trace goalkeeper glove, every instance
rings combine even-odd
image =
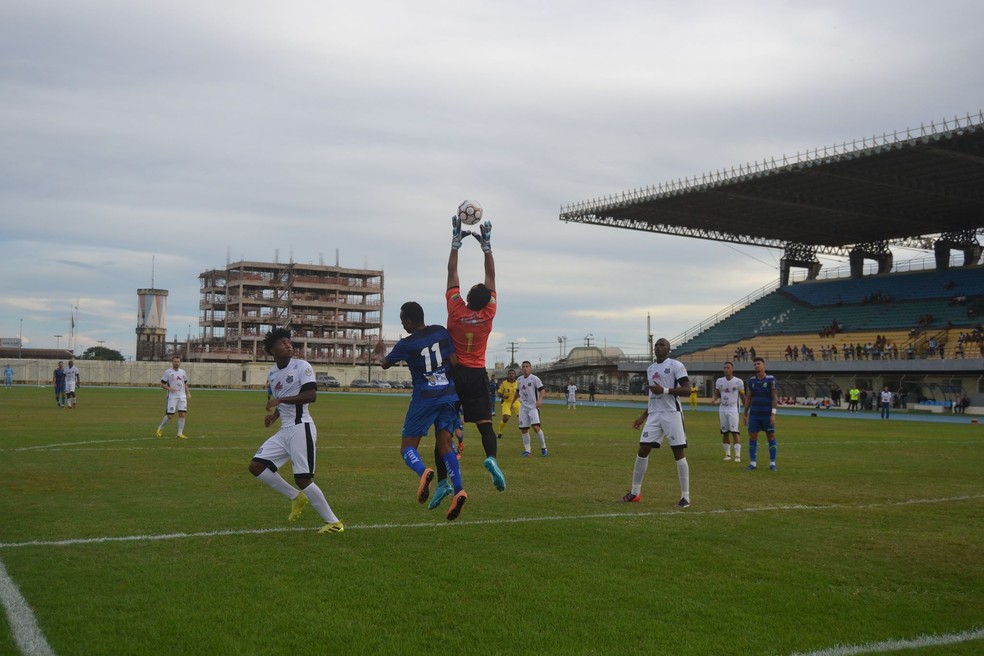
[[[461,248],[463,235],[461,228],[461,221],[456,214],[452,219],[452,239],[451,246],[452,250],[457,250]]]
[[[491,245],[490,241],[491,239],[492,225],[490,221],[485,221],[480,227],[481,232],[480,235],[475,235],[479,241],[483,252],[487,253],[491,252]]]

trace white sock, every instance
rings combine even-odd
[[[531,452],[531,443],[528,431],[522,434],[522,440],[524,448],[524,452]]]
[[[731,445],[728,443],[723,443],[724,451],[725,456],[730,456],[731,454]]]
[[[302,491],[307,497],[311,505],[318,513],[325,522],[332,524],[338,522],[339,520],[332,510],[323,492],[315,483],[312,482],[307,486]]]
[[[178,435],[179,434],[184,434],[184,427],[185,419],[183,418],[179,418],[177,424]]]
[[[634,465],[631,492],[632,494],[637,495],[641,493],[641,487],[648,468],[648,457],[644,458],[637,456]]]
[[[541,444],[541,448],[546,449],[546,447],[545,436],[541,429],[540,431],[537,431],[537,435]]]
[[[689,466],[685,457],[676,461],[681,491],[681,496],[689,501],[690,497],[689,482]]]
[[[734,453],[736,458],[741,456],[740,455],[741,449],[741,444],[739,443],[735,443],[734,446]]]
[[[276,491],[292,500],[297,496],[299,491],[284,480],[278,473],[274,472],[267,468],[265,468],[256,478]]]
[[[159,429],[163,429],[169,422],[171,418],[167,415],[165,415],[162,421],[159,426]]]

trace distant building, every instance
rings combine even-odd
[[[236,362],[269,359],[263,349],[263,338],[273,327],[286,326],[292,330],[295,350],[310,362],[338,364],[366,363],[382,333],[383,289],[383,271],[292,263],[270,263],[241,261],[200,274],[200,336],[188,345],[186,357],[190,360]]]
[[[149,288],[137,289],[138,297],[138,314],[136,332],[137,337],[136,354],[136,361],[157,361],[167,359],[166,331],[166,322],[168,290]]]

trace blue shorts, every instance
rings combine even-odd
[[[762,415],[758,416],[754,415],[749,415],[747,430],[751,434],[765,431],[768,434],[773,434],[775,430],[772,421],[772,414],[767,415]]]
[[[443,429],[453,434],[456,427],[460,425],[459,418],[455,403],[451,402],[432,404],[415,404],[411,402],[406,415],[402,433],[402,437],[407,438],[423,437],[429,434],[430,426],[434,426],[436,432]]]

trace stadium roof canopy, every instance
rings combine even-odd
[[[963,245],[984,233],[984,111],[908,130],[861,139],[800,154],[750,164],[562,207],[559,220],[785,249],[815,257],[816,252],[844,256],[859,248],[872,253],[892,245],[932,248],[940,240]]]

